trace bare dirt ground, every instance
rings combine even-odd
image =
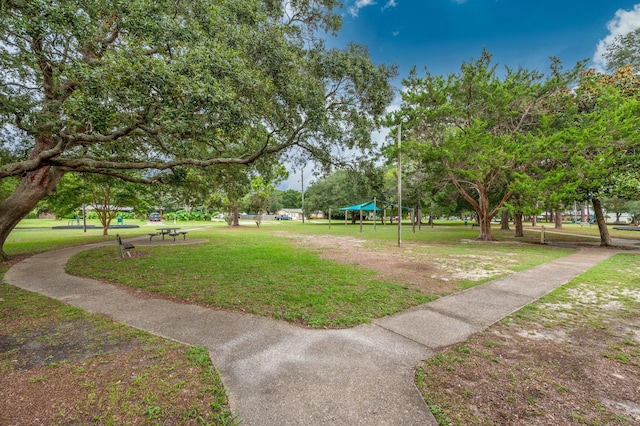
[[[442,424],[469,425],[554,425],[576,424],[597,425],[640,425],[640,316],[637,309],[640,304],[640,289],[625,295],[625,290],[609,292],[587,302],[584,296],[590,292],[586,286],[579,286],[567,293],[567,301],[562,303],[539,304],[537,310],[529,308],[429,360],[418,369],[418,385]],[[617,300],[620,296],[631,301],[631,310]]]
[[[503,257],[499,259],[489,257],[478,254],[456,255],[435,258],[432,252],[422,250],[420,245],[412,243],[404,243],[402,250],[387,245],[382,249],[366,246],[367,240],[350,237],[326,235],[292,235],[283,233],[282,235],[293,239],[302,246],[318,249],[320,257],[334,260],[338,262],[356,265],[378,272],[380,279],[417,288],[427,293],[440,296],[452,293],[460,289],[457,282],[462,279],[474,281],[513,272],[509,268],[509,259]],[[502,263],[503,267],[496,266]],[[491,264],[491,268],[486,267]]]

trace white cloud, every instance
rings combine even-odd
[[[383,11],[388,8],[395,7],[397,6],[397,2],[394,0],[388,0],[387,2],[382,8]]]
[[[624,35],[640,27],[640,4],[636,4],[631,11],[619,9],[612,20],[608,22],[607,27],[609,34],[604,39],[599,41],[593,59],[592,59],[596,69],[601,72],[606,69],[606,62],[603,56],[608,46],[619,36]]]
[[[375,4],[377,3],[373,0],[357,0],[354,5],[354,6],[349,7],[349,12],[353,17],[357,17],[360,9],[364,7],[370,6]],[[391,0],[389,1],[393,1],[395,0]]]

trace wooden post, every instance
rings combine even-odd
[[[374,221],[373,225],[373,229],[376,230],[376,199],[374,196],[373,203],[373,221]]]
[[[416,231],[415,220],[416,222],[415,208],[412,208],[411,212],[412,228],[414,235]]]

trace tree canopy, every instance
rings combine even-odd
[[[607,67],[609,71],[614,71],[625,66],[630,66],[634,72],[640,71],[640,27],[623,35],[616,37],[613,43],[607,46],[604,57],[607,63]]]
[[[318,33],[338,31],[340,19],[333,11],[335,0],[276,2],[269,0],[196,0],[182,3],[169,0],[70,0],[53,2],[45,0],[8,0],[0,10],[0,116],[2,147],[0,179],[19,177],[18,189],[0,202],[0,249],[10,231],[42,198],[54,191],[62,175],[71,171],[106,175],[136,182],[166,181],[171,172],[190,165],[198,168],[250,164],[265,156],[278,156],[294,145],[326,162],[336,143],[351,149],[369,146],[370,135],[391,99],[390,78],[395,75],[395,68],[372,64],[365,47],[351,45],[342,50],[326,48]],[[144,173],[130,174],[127,170],[139,170]]]
[[[550,74],[546,77],[539,72],[522,69],[506,69],[503,76],[499,75],[489,53],[484,51],[479,59],[463,63],[460,72],[446,77],[427,74],[421,78],[414,70],[404,82],[403,102],[401,110],[390,117],[392,122],[403,116],[409,118],[406,132],[410,140],[406,145],[413,156],[421,159],[427,168],[451,183],[476,212],[480,225],[480,239],[491,240],[491,220],[513,194],[512,184],[535,162],[540,160],[533,133],[546,108],[545,100],[560,89],[565,88],[576,75],[578,68],[562,73],[558,60],[553,60]]]

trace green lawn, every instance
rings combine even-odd
[[[389,250],[396,250],[397,228],[378,226],[375,230],[370,225],[360,233],[358,226],[332,226],[330,230],[325,224],[282,222],[269,222],[258,229],[254,225],[235,228],[217,226],[189,232],[189,238],[205,238],[205,244],[162,247],[137,247],[138,256],[121,261],[112,245],[76,254],[66,267],[70,273],[89,276],[220,308],[237,310],[316,327],[346,327],[369,322],[373,319],[392,314],[433,299],[438,295],[407,285],[380,280],[376,273],[355,264],[346,264],[320,258],[318,249],[297,246],[289,236],[326,234],[355,237],[365,240],[367,249],[378,251],[382,257]],[[452,262],[452,267],[491,268],[491,262],[507,264],[509,273],[531,267],[570,253],[571,249],[514,243],[504,236],[502,243],[478,243],[473,240],[478,231],[464,226],[424,228],[414,234],[408,226],[405,232],[406,250],[415,256],[443,263]],[[455,284],[461,289],[484,282],[488,279],[472,280],[462,278]]]
[[[233,229],[216,228],[204,231],[191,231],[188,238],[206,238],[208,243],[200,245],[139,248],[149,255],[120,261],[114,258],[114,248],[110,246],[83,252],[74,256],[67,265],[68,271],[74,274],[92,276],[159,293],[218,307],[239,310],[317,327],[328,326],[336,327],[349,326],[369,321],[373,318],[388,315],[432,299],[429,295],[420,294],[404,286],[378,280],[372,271],[319,258],[314,250],[295,247],[290,241],[262,229],[248,228]]]

